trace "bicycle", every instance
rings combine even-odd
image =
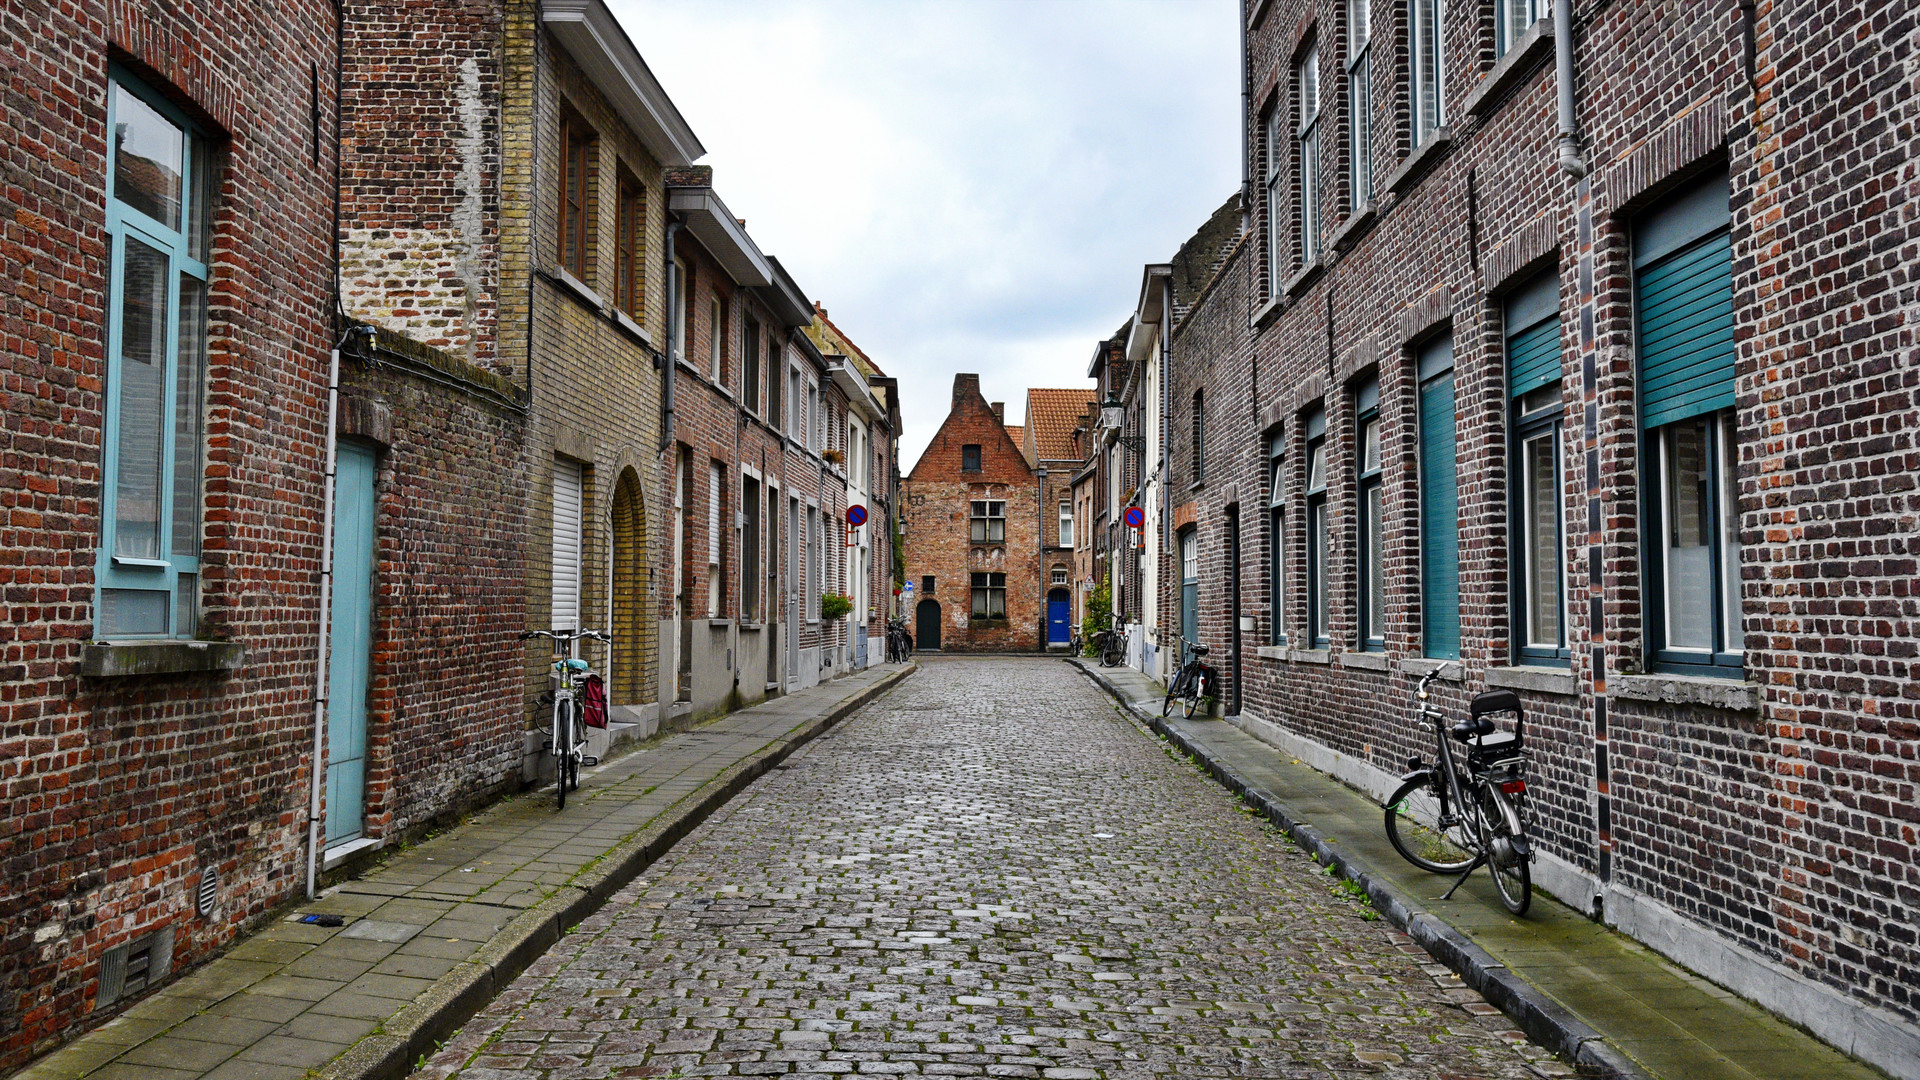
[[[1431,722],[1438,747],[1438,761],[1429,767],[1416,755],[1384,810],[1387,835],[1394,848],[1413,865],[1433,873],[1461,875],[1441,899],[1449,899],[1478,866],[1488,866],[1502,904],[1516,916],[1525,914],[1531,899],[1530,863],[1533,856],[1527,825],[1523,711],[1518,696],[1509,690],[1485,691],[1471,699],[1468,719],[1449,726],[1441,710],[1430,701],[1429,686],[1438,672],[1421,676],[1417,691],[1422,719]],[[1516,718],[1513,732],[1499,731],[1488,715],[1509,712]],[[1464,765],[1454,753],[1455,741],[1468,749]]]
[[[517,636],[522,641],[543,637],[553,640],[558,658],[549,669],[550,688],[539,700],[553,705],[553,719],[549,738],[543,747],[555,757],[557,810],[564,809],[567,791],[578,787],[580,767],[598,765],[598,758],[584,754],[588,736],[578,706],[582,687],[592,674],[588,661],[573,656],[577,643],[584,638],[611,643],[611,636],[595,631],[526,631]]]
[[[1115,628],[1095,633],[1094,644],[1100,655],[1100,663],[1102,667],[1113,667],[1120,666],[1125,662],[1128,642],[1127,634],[1124,629]]]
[[[1169,684],[1162,710],[1162,717],[1170,715],[1175,700],[1182,701],[1184,717],[1191,718],[1202,708],[1202,702],[1210,697],[1217,682],[1217,675],[1213,668],[1201,661],[1210,651],[1209,647],[1181,638],[1181,643],[1186,658]]]
[[[910,659],[914,647],[912,638],[901,619],[889,620],[886,633],[886,644],[887,658],[888,662],[905,663]]]

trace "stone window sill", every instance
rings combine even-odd
[[[1286,658],[1291,662],[1327,665],[1332,664],[1332,655],[1329,649],[1313,649],[1311,650],[1289,650]]]
[[[1284,661],[1289,659],[1289,648],[1284,645],[1275,645],[1271,646],[1258,646],[1255,653],[1260,659],[1279,660]]]
[[[1251,319],[1251,325],[1256,329],[1262,328],[1276,316],[1286,303],[1286,296],[1283,292],[1271,299],[1255,312]]]
[[[1459,682],[1463,680],[1464,672],[1460,663],[1456,661],[1421,658],[1405,658],[1398,662],[1399,670],[1411,675],[1422,676],[1437,671],[1440,679],[1452,682]]]
[[[1664,674],[1614,675],[1607,686],[1612,697],[1679,705],[1699,705],[1739,712],[1757,712],[1760,706],[1759,686],[1732,679]]]
[[[1360,235],[1372,224],[1376,217],[1378,204],[1375,200],[1370,200],[1352,215],[1334,232],[1328,244],[1335,250],[1343,252],[1349,249],[1358,240]]]
[[[246,660],[246,648],[238,643],[189,640],[154,640],[150,641],[94,642],[84,646],[79,674],[91,678],[114,678],[202,672],[228,672],[238,670]]]
[[[1359,651],[1361,652],[1344,652],[1339,655],[1338,662],[1342,667],[1354,669],[1368,670],[1384,672],[1390,670],[1390,661],[1384,653]]]
[[[1541,666],[1515,665],[1487,669],[1486,678],[1488,686],[1568,696],[1578,695],[1578,681],[1570,670]]]
[[[650,334],[624,311],[616,309],[614,313],[616,322],[622,329],[635,338],[643,345],[650,349],[654,347]]]
[[[1451,128],[1442,127],[1431,135],[1426,142],[1417,148],[1389,178],[1386,185],[1388,191],[1396,195],[1401,194],[1438,162],[1450,146],[1452,139]]]
[[[1479,118],[1491,114],[1508,96],[1507,92],[1525,77],[1533,73],[1535,63],[1541,56],[1552,53],[1554,44],[1552,19],[1543,17],[1535,22],[1482,78],[1466,98],[1461,109],[1462,114]]]
[[[605,311],[605,301],[590,287],[563,267],[555,266],[552,279],[564,289],[597,312]]]
[[[1302,266],[1282,284],[1281,291],[1283,296],[1291,298],[1306,290],[1321,274],[1325,268],[1324,260],[1316,257],[1314,260]]]

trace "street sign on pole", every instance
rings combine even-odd
[[[1125,510],[1123,519],[1126,526],[1136,529],[1143,528],[1145,519],[1144,508],[1137,506],[1131,506]]]
[[[868,519],[868,512],[864,506],[855,504],[847,508],[847,520],[850,525],[856,527],[864,525]]]

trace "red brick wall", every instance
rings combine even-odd
[[[163,927],[173,927],[175,968],[206,955],[300,888],[316,630],[320,497],[330,279],[332,6],[296,0],[264,20],[234,5],[182,9],[99,2],[36,10],[33,19],[0,22],[0,50],[32,60],[12,73],[0,117],[0,156],[12,181],[0,194],[0,330],[7,340],[0,365],[0,721],[0,1068],[47,1047],[90,1019],[102,951]],[[202,574],[203,634],[244,644],[246,665],[231,673],[83,680],[77,666],[93,630],[93,566],[99,535],[107,250],[104,217],[108,60],[119,58],[227,138],[219,153],[224,188],[215,216]],[[207,866],[221,874],[213,917],[193,913],[193,883]],[[314,161],[312,73],[319,71],[321,139]]]

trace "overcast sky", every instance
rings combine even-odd
[[[987,399],[1007,401],[1009,421],[1020,421],[1027,386],[1082,386],[1095,344],[1125,322],[1137,298],[1143,264],[1164,261],[1239,186],[1236,5],[1229,0],[778,0],[608,0],[646,60],[709,152],[716,190],[756,240],[881,368],[902,381],[904,473],[944,418],[955,371],[979,372]]]

